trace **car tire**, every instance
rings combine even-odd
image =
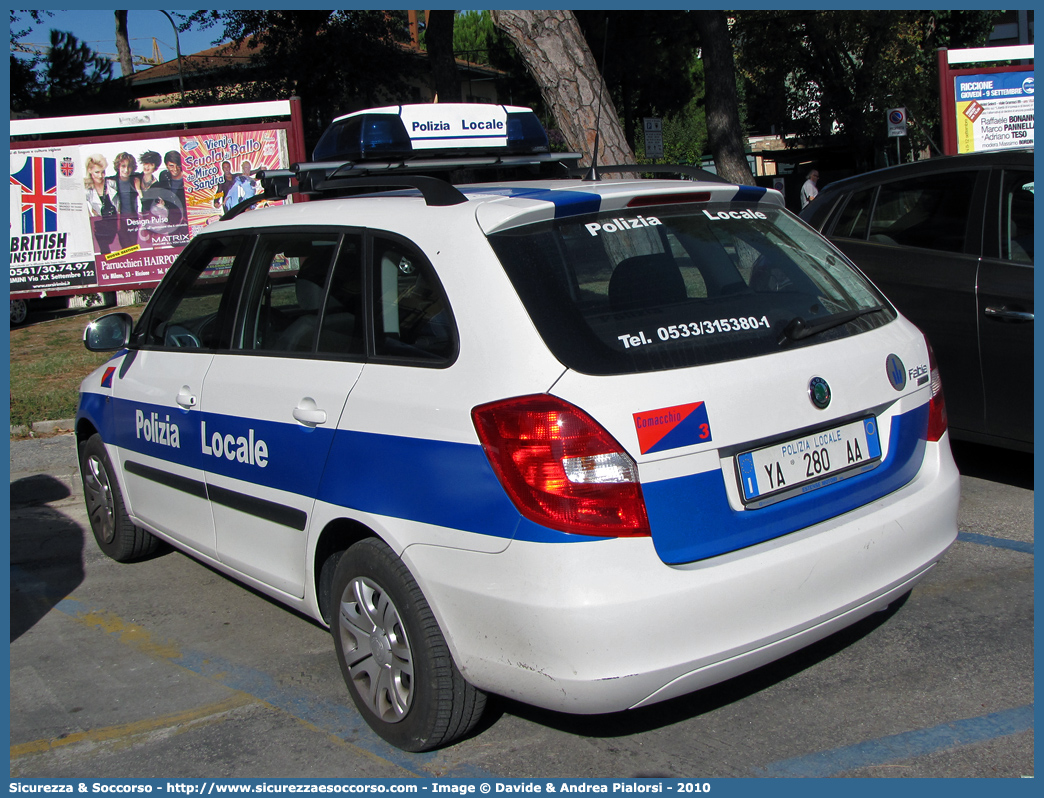
[[[338,560],[332,584],[336,611],[331,628],[341,672],[355,705],[371,728],[385,740],[405,751],[418,752],[445,746],[469,733],[480,720],[487,696],[465,681],[455,665],[443,635],[426,599],[404,563],[380,539],[368,538],[351,546]]]
[[[22,299],[10,299],[10,309],[11,313],[10,326],[13,327],[21,325],[26,321],[28,314],[28,304],[26,300]]]
[[[140,527],[134,525],[126,511],[119,484],[100,435],[94,434],[80,446],[80,467],[85,501],[91,526],[96,542],[103,553],[119,562],[129,562],[141,559],[154,553],[160,544],[158,539]]]

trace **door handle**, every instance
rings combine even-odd
[[[1025,322],[1034,321],[1034,314],[1031,312],[1013,311],[1003,306],[987,306],[984,311],[986,316],[991,318],[1008,321]]]
[[[327,415],[326,411],[318,408],[314,400],[310,397],[305,397],[299,401],[298,405],[294,409],[292,414],[295,419],[302,424],[309,427],[314,427],[327,422]]]
[[[183,385],[176,397],[176,403],[183,408],[188,409],[196,406],[197,402],[197,398],[194,394],[193,395],[188,385]]]

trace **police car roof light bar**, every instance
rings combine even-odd
[[[463,195],[453,187],[452,182],[430,174],[472,169],[525,167],[558,162],[568,175],[569,163],[580,161],[581,153],[551,153],[547,133],[531,109],[509,105],[459,104],[419,104],[370,109],[339,117],[327,128],[313,152],[314,162],[293,164],[289,170],[265,170],[255,173],[265,192],[242,210],[263,199],[280,199],[295,193],[310,196],[343,196],[366,189],[418,189],[429,206],[462,203]],[[225,218],[242,212],[237,205]]]
[[[366,110],[336,118],[324,133],[313,152],[315,162],[345,160],[355,162],[373,159],[407,158],[424,154],[444,155],[449,152],[499,152],[505,154],[524,154],[547,153],[551,150],[547,134],[536,115],[528,108],[498,105],[455,103],[451,104],[413,104]]]

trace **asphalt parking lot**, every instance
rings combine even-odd
[[[1033,776],[1033,596],[1034,566],[1032,457],[980,447],[956,447],[963,480],[959,539],[941,563],[904,602],[810,648],[720,686],[640,711],[600,717],[571,717],[497,699],[475,736],[439,752],[412,755],[390,748],[369,731],[352,707],[340,677],[328,631],[176,552],[135,565],[120,565],[103,557],[93,542],[82,506],[71,435],[11,443],[11,777],[65,777],[299,778],[436,777],[977,777],[1016,778]]]

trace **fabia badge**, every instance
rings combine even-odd
[[[893,388],[897,391],[901,391],[905,388],[907,380],[907,376],[905,367],[901,359],[896,354],[890,354],[886,361],[886,372],[889,380]]]
[[[831,392],[828,383],[822,378],[817,376],[812,378],[809,383],[808,391],[810,399],[815,406],[820,409],[824,409],[829,405],[831,398]]]

